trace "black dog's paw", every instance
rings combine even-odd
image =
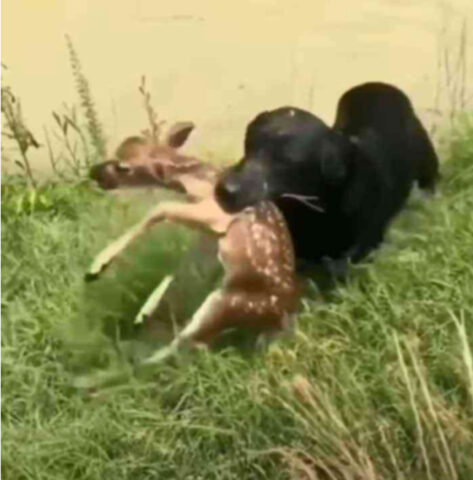
[[[343,280],[347,277],[348,273],[349,262],[347,258],[343,257],[338,259],[333,259],[326,256],[322,258],[322,263],[325,269],[330,275],[334,280]]]
[[[320,264],[306,260],[302,259],[296,259],[296,272],[300,275],[310,277],[320,271]]]

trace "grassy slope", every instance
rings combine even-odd
[[[457,139],[452,157],[445,162],[440,197],[428,202],[413,200],[391,231],[388,242],[373,264],[354,269],[351,281],[324,299],[316,290],[304,303],[297,334],[263,355],[250,357],[233,349],[210,354],[200,353],[175,365],[161,366],[153,373],[86,394],[71,386],[73,376],[98,367],[127,368],[121,357],[130,344],[116,339],[120,331],[130,340],[129,322],[150,285],[172,269],[189,237],[170,228],[137,246],[124,264],[113,268],[104,280],[83,290],[82,273],[97,250],[140,215],[146,205],[116,207],[116,200],[78,190],[62,191],[57,213],[43,212],[15,217],[4,208],[2,219],[2,472],[6,479],[126,479],[133,478],[226,479],[278,478],[311,479],[424,479],[473,478],[473,371],[470,347],[473,342],[473,131],[468,136]],[[186,299],[190,310],[203,293],[202,288]]]

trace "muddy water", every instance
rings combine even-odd
[[[62,102],[77,103],[63,34],[71,35],[89,81],[112,149],[121,137],[138,132],[147,125],[137,88],[142,74],[146,75],[158,113],[167,120],[194,120],[198,127],[188,147],[194,153],[212,152],[214,156],[230,159],[240,156],[244,127],[253,116],[262,110],[290,104],[311,109],[328,122],[333,120],[336,101],[344,90],[360,82],[375,80],[391,82],[406,90],[425,119],[430,123],[429,108],[433,107],[439,83],[438,54],[440,47],[457,48],[462,18],[473,27],[473,2],[469,0],[452,0],[448,3],[429,0],[244,0],[235,1],[211,0],[79,0],[3,0],[2,5],[2,60],[8,67],[5,77],[23,101],[24,116],[32,129],[42,141],[43,127],[52,125],[51,110],[60,108]],[[473,33],[467,38],[469,77],[473,77]],[[45,150],[34,154],[36,165],[47,166]]]

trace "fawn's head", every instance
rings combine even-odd
[[[161,186],[182,189],[177,185],[172,185],[173,179],[176,173],[191,170],[201,164],[198,160],[192,157],[182,154],[178,150],[186,141],[194,127],[193,122],[178,122],[169,129],[164,140],[160,141],[142,136],[132,136],[124,140],[116,150],[114,158],[93,166],[89,173],[90,178],[96,181],[99,187],[105,190],[109,190],[127,187]]]

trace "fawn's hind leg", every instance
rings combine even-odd
[[[178,335],[169,346],[159,350],[144,362],[148,364],[157,363],[174,354],[185,344],[192,344],[197,345],[201,344],[208,345],[220,333],[226,329],[237,326],[244,327],[264,332],[261,337],[260,343],[291,329],[294,317],[289,313],[282,311],[275,311],[274,301],[278,298],[269,292],[248,294],[249,292],[229,293],[224,290],[217,290],[211,293],[193,316],[191,321]]]
[[[273,342],[282,337],[294,332],[295,324],[295,315],[291,314],[285,314],[282,319],[281,323],[280,328],[268,330],[264,331],[258,335],[256,342],[256,348],[262,350],[266,350]]]
[[[177,336],[169,345],[160,349],[143,362],[146,364],[152,364],[161,362],[178,351],[184,344],[208,344],[225,326],[225,320],[226,320],[224,300],[221,290],[216,290],[210,294],[199,308],[194,314],[190,322]]]

